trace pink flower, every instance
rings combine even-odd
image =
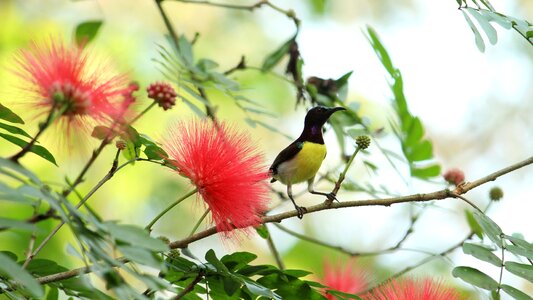
[[[168,138],[162,143],[172,163],[176,166],[180,173],[190,179],[209,208],[218,232],[226,232],[236,228],[242,228],[260,225],[262,213],[266,211],[267,207],[269,189],[265,181],[268,177],[267,169],[262,155],[258,153],[248,135],[241,133],[221,122],[217,126],[206,120],[193,120],[186,122],[181,122],[170,128]]]
[[[448,170],[443,174],[444,179],[451,184],[453,184],[457,186],[464,182],[465,178],[464,172],[461,170],[457,168],[453,168]]]
[[[368,280],[365,272],[356,267],[353,260],[349,260],[346,264],[334,266],[327,262],[324,267],[324,276],[322,283],[332,289],[345,293],[356,294],[367,289],[368,285]],[[329,300],[338,299],[332,295],[331,295],[326,292],[325,295]]]
[[[377,288],[369,294],[366,294],[361,297],[365,300],[454,300],[461,299],[459,293],[455,290],[451,288],[443,286],[441,282],[435,281],[429,279],[419,280],[408,279],[401,281],[393,280],[380,287]]]
[[[16,59],[18,69],[14,72],[24,81],[23,90],[30,93],[33,106],[40,115],[47,114],[53,109],[61,113],[59,119],[61,123],[66,123],[68,129],[72,125],[89,129],[96,122],[100,124],[107,125],[122,118],[131,103],[131,94],[134,90],[132,86],[128,86],[127,78],[123,75],[111,75],[101,66],[91,65],[91,59],[84,49],[73,46],[68,46],[59,41],[52,40],[48,43],[38,44],[34,42],[26,49],[21,49]]]

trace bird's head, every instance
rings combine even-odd
[[[329,118],[332,114],[338,111],[347,110],[342,107],[337,107],[331,108],[323,106],[316,106],[309,110],[305,118],[305,127],[316,127],[321,128]]]

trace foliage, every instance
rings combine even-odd
[[[326,299],[326,295],[340,299],[365,299],[366,293],[356,295],[324,285],[313,272],[299,269],[286,269],[267,224],[296,216],[293,211],[276,214],[252,206],[255,185],[261,184],[267,173],[259,171],[241,190],[234,190],[251,164],[242,164],[228,183],[228,163],[235,163],[238,155],[226,149],[232,145],[242,143],[242,138],[229,135],[221,138],[221,146],[211,152],[214,142],[206,138],[225,129],[212,94],[222,94],[227,102],[239,109],[246,116],[240,121],[252,127],[260,126],[276,134],[288,136],[283,127],[265,104],[244,96],[245,89],[234,72],[255,71],[280,77],[294,89],[294,104],[308,108],[316,105],[346,107],[346,112],[329,119],[345,162],[322,175],[336,195],[339,190],[365,193],[375,200],[327,202],[311,207],[311,212],[352,206],[389,205],[406,202],[427,202],[449,198],[461,199],[474,207],[465,211],[465,222],[469,227],[468,235],[459,243],[440,253],[432,253],[421,262],[389,276],[380,284],[372,284],[371,290],[379,289],[384,283],[436,258],[445,256],[457,249],[501,272],[497,279],[471,266],[457,266],[450,271],[452,275],[498,299],[503,292],[516,299],[532,299],[521,288],[502,279],[504,274],[516,276],[528,282],[533,282],[533,246],[519,234],[508,235],[483,211],[461,195],[472,189],[533,162],[531,158],[483,178],[479,184],[462,183],[452,190],[440,179],[441,165],[434,153],[433,137],[427,136],[422,117],[412,114],[404,90],[404,78],[375,30],[368,25],[365,35],[386,72],[391,96],[392,116],[388,119],[392,135],[370,131],[371,120],[361,114],[358,103],[351,101],[348,89],[353,70],[328,79],[304,73],[304,60],[299,50],[300,21],[293,10],[286,10],[266,0],[250,5],[225,4],[206,1],[177,1],[252,12],[265,6],[291,20],[297,29],[286,41],[270,48],[260,67],[248,66],[244,55],[235,67],[224,71],[215,59],[199,56],[196,45],[199,35],[187,39],[187,32],[177,36],[159,0],[155,0],[168,31],[167,44],[157,46],[157,56],[153,60],[162,75],[176,87],[176,95],[191,113],[202,119],[210,119],[210,131],[197,132],[182,128],[197,137],[201,148],[183,159],[165,150],[157,140],[147,135],[136,122],[155,106],[155,101],[139,113],[125,111],[112,125],[91,123],[83,124],[92,129],[90,136],[100,144],[90,155],[74,180],[66,178],[64,183],[53,182],[47,177],[38,175],[38,167],[20,159],[30,152],[57,166],[53,152],[39,144],[40,136],[55,120],[55,113],[68,118],[81,116],[56,109],[55,94],[47,120],[26,123],[13,109],[0,104],[0,135],[2,141],[21,147],[14,155],[0,158],[0,207],[15,207],[20,214],[10,215],[0,210],[0,234],[10,234],[25,242],[25,249],[8,250],[0,246],[0,293],[11,299],[58,299],[64,296],[82,299],[154,299],[164,297],[186,299]],[[129,166],[135,167],[139,163],[153,163],[162,172],[171,169],[193,183],[197,188],[170,205],[145,227],[103,218],[87,204],[93,194]],[[254,214],[252,223],[239,216],[242,224],[228,217],[229,213],[219,213],[224,225],[196,232],[206,216],[217,212],[208,210],[193,227],[178,219],[175,226],[194,228],[190,234],[172,242],[166,237],[157,237],[152,231],[153,225],[170,210],[194,193],[205,194],[206,182],[214,186],[223,183],[224,209]],[[485,49],[485,42],[479,31],[484,31],[489,42],[494,45],[498,39],[494,24],[513,30],[532,43],[532,23],[497,12],[487,0],[471,1],[477,8],[471,6],[467,0],[457,0],[459,7],[474,35],[476,44],[482,53]],[[258,225],[245,236],[255,233],[267,242],[277,265],[256,262],[266,260],[251,252],[238,251],[219,257],[212,248],[202,255],[189,249],[189,245],[217,233],[229,233],[250,225]],[[400,196],[386,184],[374,182],[363,183],[345,175],[356,157],[374,176],[380,169],[393,168],[400,174],[397,163],[409,168],[409,178],[436,184],[443,189],[431,193]],[[283,231],[309,243],[351,256],[373,256],[407,250],[402,244],[413,234],[416,223],[426,208],[427,203],[410,212],[408,228],[395,245],[378,251],[357,252],[279,227]],[[62,245],[69,257],[77,259],[75,269],[67,258],[55,260],[47,258],[40,252],[63,226],[68,228],[73,242]],[[81,23],[74,30],[74,40],[78,47],[84,47],[98,37],[104,21],[93,20]],[[102,177],[88,172],[104,150],[114,147],[115,152],[108,172]],[[313,0],[309,4],[317,15],[327,12],[327,1]],[[77,190],[91,175],[98,178],[90,190]],[[385,163],[371,160],[367,154],[374,150],[387,159]],[[255,145],[245,143],[242,157],[250,158]],[[205,172],[217,155],[222,158],[215,171]],[[130,101],[138,86],[133,84],[123,98]],[[187,137],[179,141],[179,147],[189,147],[193,138]],[[391,149],[381,146],[383,136],[394,142]],[[209,153],[198,167],[197,151]],[[316,258],[314,253],[301,253],[302,257]],[[146,178],[146,185],[155,182],[158,178]],[[22,125],[37,127],[37,134]],[[174,94],[158,97],[174,100]],[[232,61],[234,53],[228,53],[227,59]],[[191,169],[200,175],[190,176]]]

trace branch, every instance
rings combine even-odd
[[[435,200],[440,200],[453,197],[454,194],[461,195],[481,185],[495,180],[499,177],[533,163],[533,156],[525,160],[502,169],[472,182],[466,183],[457,187],[453,192],[447,189],[424,194],[416,194],[405,196],[380,199],[376,199],[352,201],[345,201],[337,203],[324,203],[308,207],[306,214],[331,209],[337,209],[347,207],[370,206],[389,206],[395,204],[409,202],[425,202]],[[212,227],[187,238],[170,243],[170,248],[185,248],[191,243],[217,233],[216,227]],[[285,219],[296,217],[298,212],[294,210],[270,216],[263,217],[263,223],[280,222]]]
[[[186,3],[191,4],[208,5],[208,6],[240,10],[246,10],[252,12],[256,9],[258,9],[263,6],[267,6],[280,13],[285,15],[293,21],[298,31],[301,22],[296,16],[293,10],[285,10],[275,5],[267,0],[260,0],[254,4],[248,5],[243,5],[224,3],[213,2],[205,0],[173,0],[176,2]],[[162,0],[157,0],[160,1],[162,2]]]
[[[408,196],[378,199],[342,202],[338,203],[332,203],[328,205],[324,203],[313,206],[307,208],[307,213],[311,213],[324,210],[348,207],[369,206],[388,206],[399,203],[412,202],[424,202],[434,200],[440,200],[452,197],[456,194],[460,195],[488,182],[496,180],[499,177],[533,163],[533,155],[532,157],[490,174],[475,181],[459,186],[453,191],[445,189],[430,193],[409,195]],[[84,267],[37,278],[37,281],[42,284],[59,281],[77,276],[83,274],[91,272],[91,267]],[[216,227],[212,227],[181,240],[175,241],[169,244],[170,249],[183,248],[194,242],[217,233]],[[295,210],[269,216],[265,216],[262,223],[278,223],[285,219],[297,216],[297,211]],[[437,256],[443,256],[451,252],[462,245],[464,241],[472,237],[472,233],[459,243],[438,254]],[[396,277],[401,275],[434,258],[436,256],[434,256],[424,259],[421,263],[401,271]]]
[[[190,284],[175,297],[176,300],[181,299],[187,294],[193,290],[195,285],[199,283],[202,279],[204,275],[204,272],[201,268],[196,277]]]

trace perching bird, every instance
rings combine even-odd
[[[300,219],[306,211],[305,207],[301,207],[296,204],[293,198],[292,191],[292,184],[308,181],[308,191],[313,194],[324,195],[331,201],[336,200],[334,194],[314,191],[313,186],[314,179],[326,155],[326,147],[323,139],[322,128],[325,123],[334,112],[346,109],[341,107],[330,108],[322,106],[318,106],[309,110],[305,118],[304,128],[300,136],[292,143],[278,154],[270,168],[270,172],[273,178],[271,182],[278,180],[282,183],[287,185],[287,193],[294,205]]]

